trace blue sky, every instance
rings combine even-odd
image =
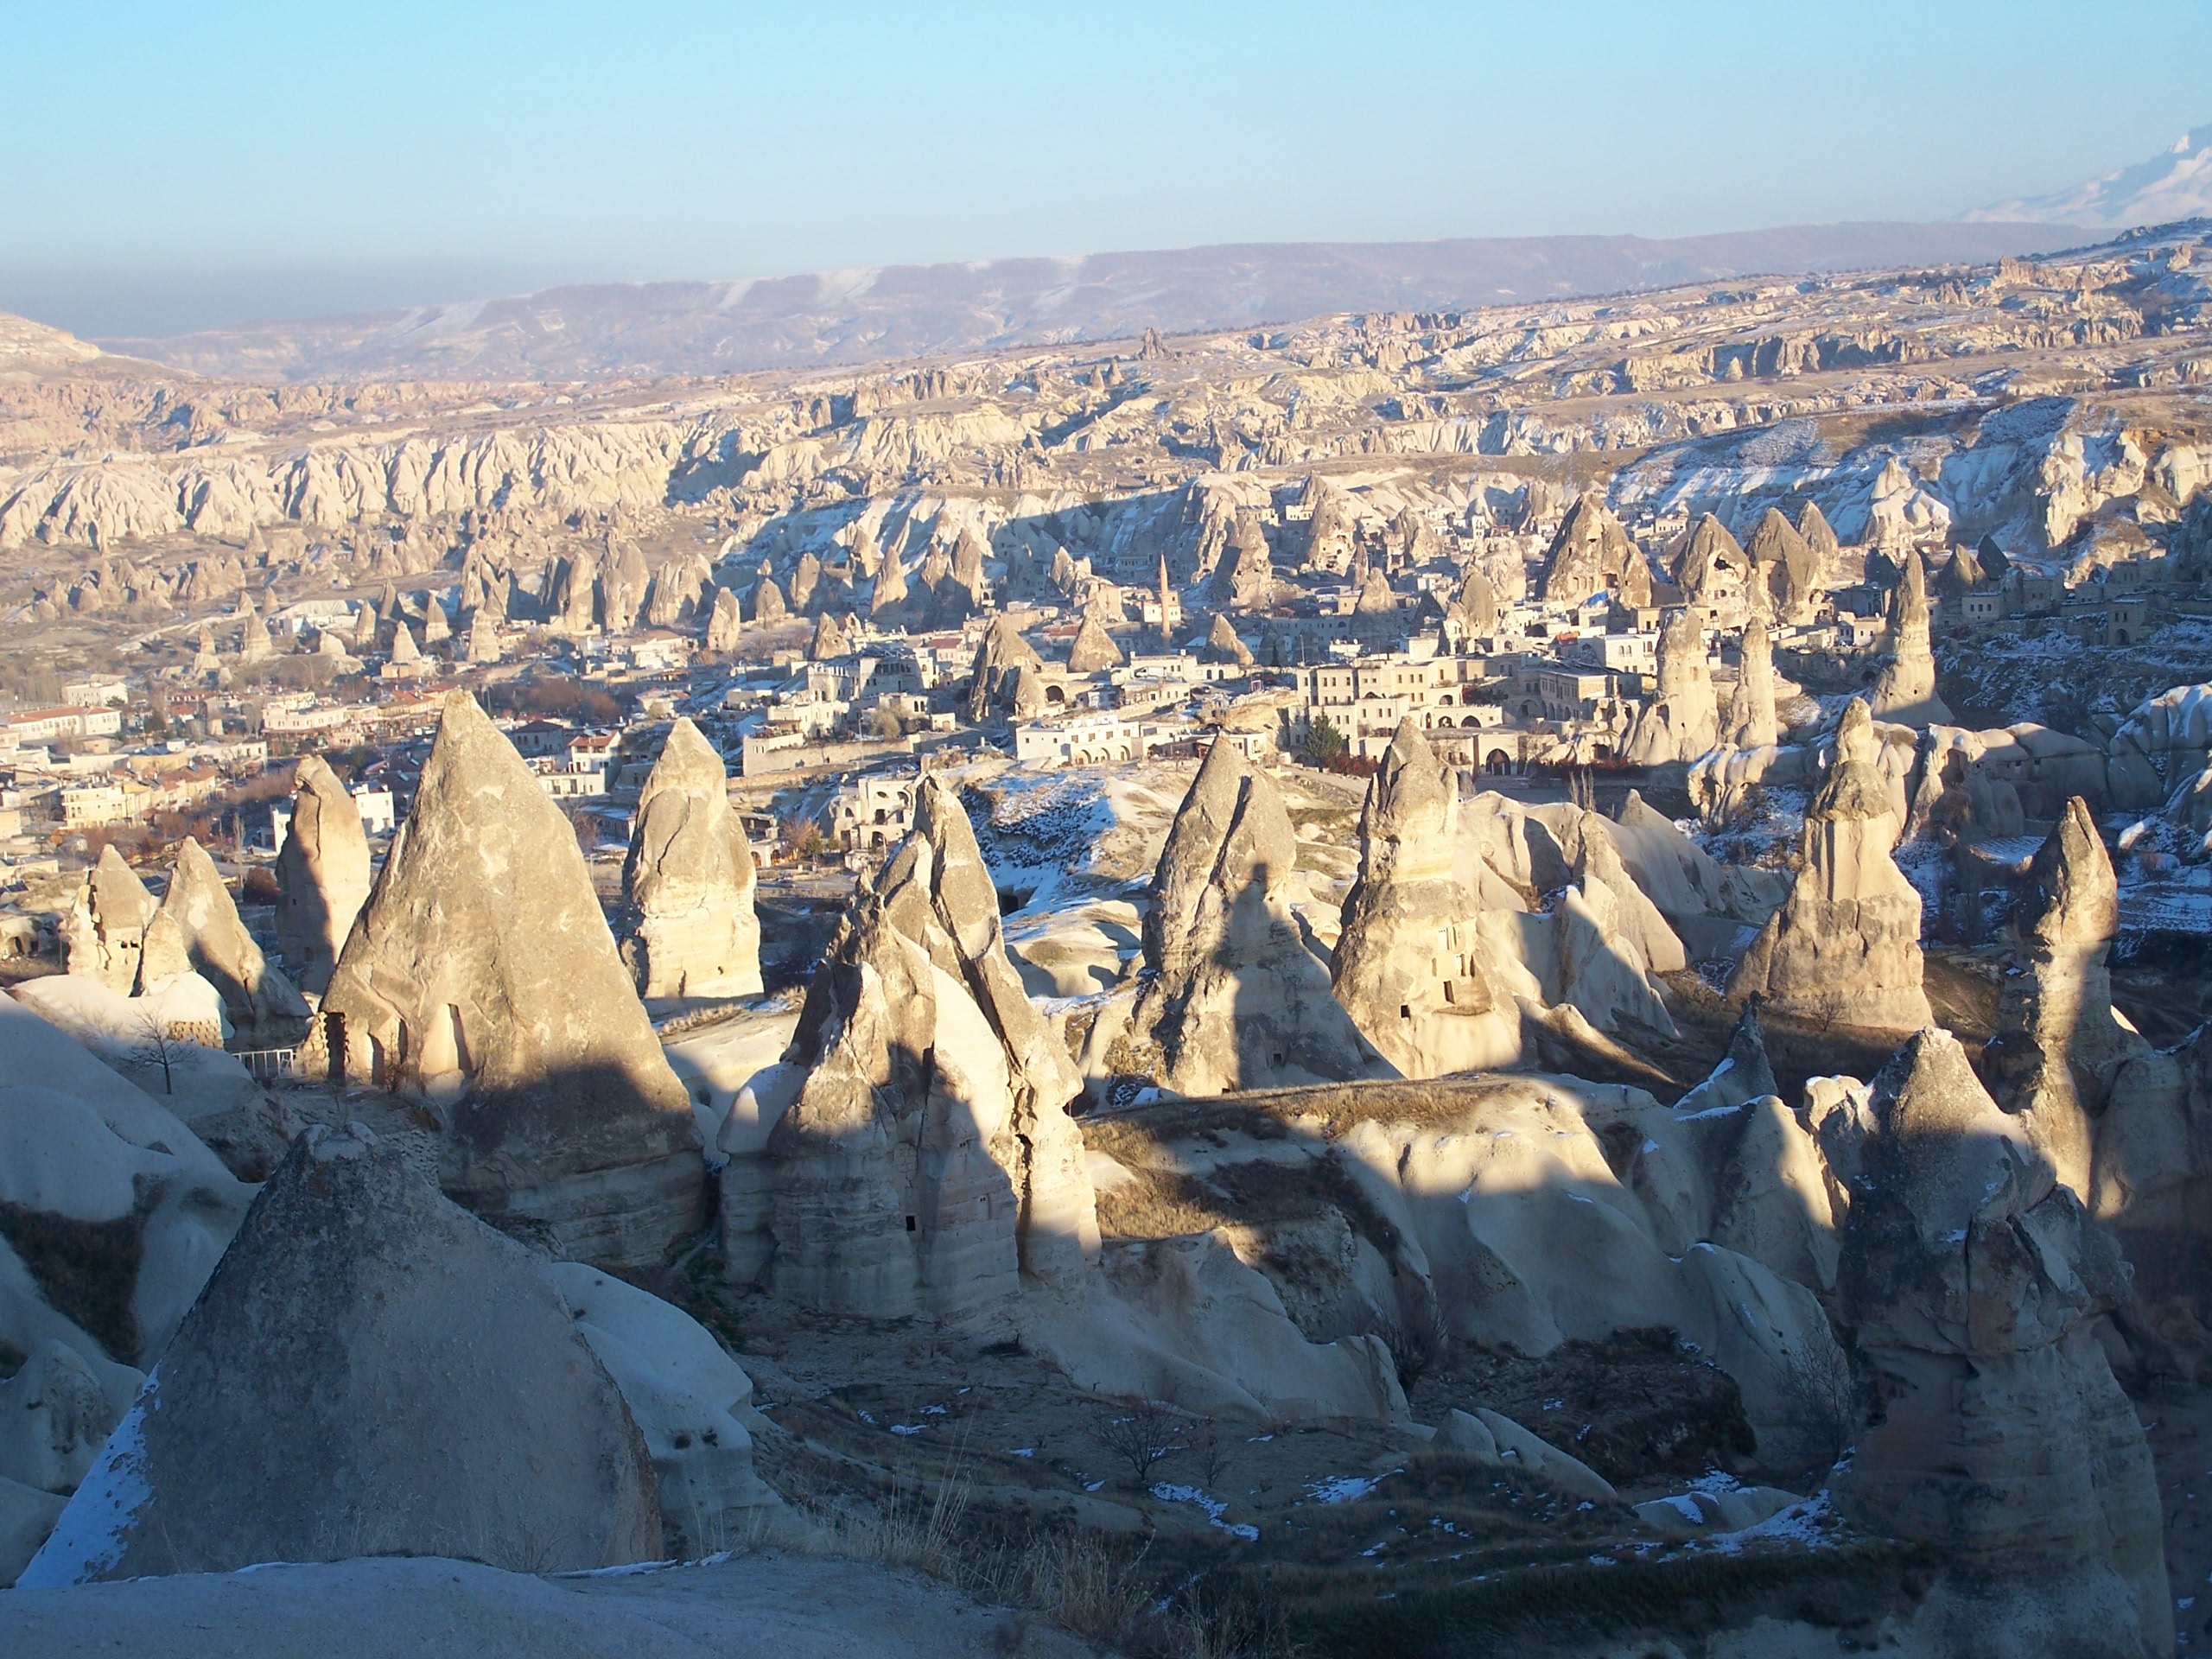
[[[500,292],[573,280],[745,276],[832,267],[1253,240],[1362,240],[1575,232],[1667,235],[1846,219],[1937,219],[1993,199],[2048,191],[2148,156],[2212,114],[2212,3],[2064,3],[1469,4],[1125,3],[1112,6],[628,4],[109,4],[0,0],[0,307],[105,334]]]

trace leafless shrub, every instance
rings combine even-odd
[[[1144,1402],[1106,1408],[1094,1427],[1094,1436],[1103,1448],[1128,1463],[1139,1486],[1149,1485],[1154,1468],[1184,1448],[1179,1438],[1184,1422],[1176,1413],[1156,1402]]]

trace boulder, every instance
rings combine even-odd
[[[1945,1633],[1944,1652],[1974,1655],[2036,1651],[2139,1656],[2172,1651],[2174,1634],[2157,1479],[2141,1427],[2090,1325],[2126,1296],[2126,1271],[2117,1249],[2022,1131],[1984,1091],[1956,1039],[1936,1027],[1913,1037],[1873,1081],[1870,1131],[1858,1154],[1840,1274],[1840,1311],[1874,1381],[1852,1460],[1833,1483],[1839,1511],[1857,1526],[1935,1545],[1956,1566],[1916,1620]]]
[[[1888,789],[1874,766],[1874,733],[1865,701],[1853,698],[1841,718],[1828,777],[1808,810],[1801,842],[1801,866],[1789,893],[1740,961],[1728,985],[1731,997],[1761,995],[1768,1009],[1811,1022],[1897,1031],[1916,1029],[1932,1019],[1922,983],[1921,899],[1891,858],[1900,821]]]
[[[1370,1043],[1405,1077],[1517,1064],[1521,1052],[1518,1008],[1497,985],[1476,913],[1479,903],[1457,872],[1459,798],[1453,774],[1440,762],[1410,717],[1402,722],[1370,785],[1359,825],[1361,860],[1332,953],[1332,980],[1335,995]]]
[[[751,1408],[751,1381],[702,1325],[663,1300],[579,1262],[556,1262],[544,1269],[577,1321],[577,1329],[616,1385],[652,1455],[662,1528],[660,1552],[670,1559],[695,1560],[742,1541],[752,1514],[780,1506],[781,1499],[754,1474],[747,1420],[760,1421]]]
[[[1610,1503],[1620,1501],[1612,1485],[1583,1463],[1554,1446],[1510,1418],[1479,1407],[1473,1414],[1454,1408],[1438,1429],[1435,1445],[1459,1453],[1484,1466],[1494,1467],[1524,1475],[1536,1482],[1573,1498]]]
[[[1271,779],[1252,768],[1234,743],[1212,744],[1173,823],[1152,880],[1143,931],[1146,979],[1132,1008],[1116,1071],[1151,1077],[1183,1095],[1204,1095],[1284,1084],[1341,1080],[1389,1071],[1330,989],[1327,971],[1306,948],[1289,903],[1297,854],[1295,835],[1280,793]]]
[[[62,1341],[50,1338],[43,1340],[14,1376],[0,1383],[0,1478],[63,1497],[74,1491],[92,1466],[108,1435],[126,1412],[145,1379],[130,1366],[90,1359]]]
[[[760,991],[755,865],[741,820],[728,803],[726,768],[721,756],[688,718],[677,719],[640,796],[624,868],[623,954],[642,997],[743,996]]]
[[[230,1251],[19,1584],[30,1588],[153,1574],[234,1571],[256,1562],[323,1560],[376,1554],[452,1555],[532,1573],[588,1569],[657,1558],[661,1542],[653,1470],[635,1423],[537,1258],[442,1198],[395,1150],[359,1128],[308,1129],[257,1198]]]
[[[298,764],[290,823],[274,864],[279,891],[276,920],[279,947],[289,972],[302,989],[319,995],[325,989],[371,887],[371,855],[357,804],[334,772],[319,756],[308,756]]]
[[[37,1017],[0,998],[0,1033],[5,1033],[11,1076],[29,1079],[0,1087],[0,1350],[27,1357],[51,1338],[74,1349],[103,1377],[105,1362],[143,1367],[162,1351],[239,1224],[251,1195],[188,1127]]]
[[[298,1036],[310,1010],[298,991],[281,972],[269,965],[240,918],[222,877],[195,839],[187,836],[179,848],[161,913],[175,922],[192,970],[217,988],[234,1029],[251,1044],[267,1047]],[[142,963],[142,983],[147,977]]]
[[[435,1122],[440,1182],[448,1194],[489,1219],[569,1256],[619,1266],[655,1266],[702,1222],[704,1192],[700,1136],[686,1092],[670,1069],[606,922],[571,826],[505,739],[465,692],[450,694],[409,817],[339,962],[300,1061],[309,1075],[339,1075],[415,1097]]]

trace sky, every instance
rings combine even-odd
[[[537,3],[0,2],[7,92],[0,101],[0,307],[96,338],[517,292],[566,282],[756,276],[826,269],[1253,241],[1357,241],[1574,233],[1685,234],[1859,219],[1937,219],[1993,200],[2047,192],[2150,156],[2212,116],[2212,3],[1886,3],[1408,4],[1121,0],[1116,4]]]

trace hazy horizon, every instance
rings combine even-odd
[[[463,301],[581,283],[740,280],[830,270],[1255,243],[1367,243],[1565,235],[1689,236],[1808,224],[1936,220],[2140,162],[2209,114],[2198,72],[2212,48],[2212,12],[2174,4],[2120,6],[2093,36],[2056,4],[1854,7],[1848,16],[1796,15],[1735,3],[1671,9],[1367,6],[1351,20],[1314,6],[1128,7],[1091,17],[976,5],[946,16],[864,4],[839,16],[686,5],[616,19],[580,6],[476,7],[460,16],[409,3],[363,16],[230,3],[182,15],[135,3],[91,14],[56,8],[16,20],[12,188],[0,200],[0,306],[90,337],[156,335],[246,321]],[[99,120],[85,119],[86,67],[98,66]],[[2097,122],[2052,118],[2097,105]]]

